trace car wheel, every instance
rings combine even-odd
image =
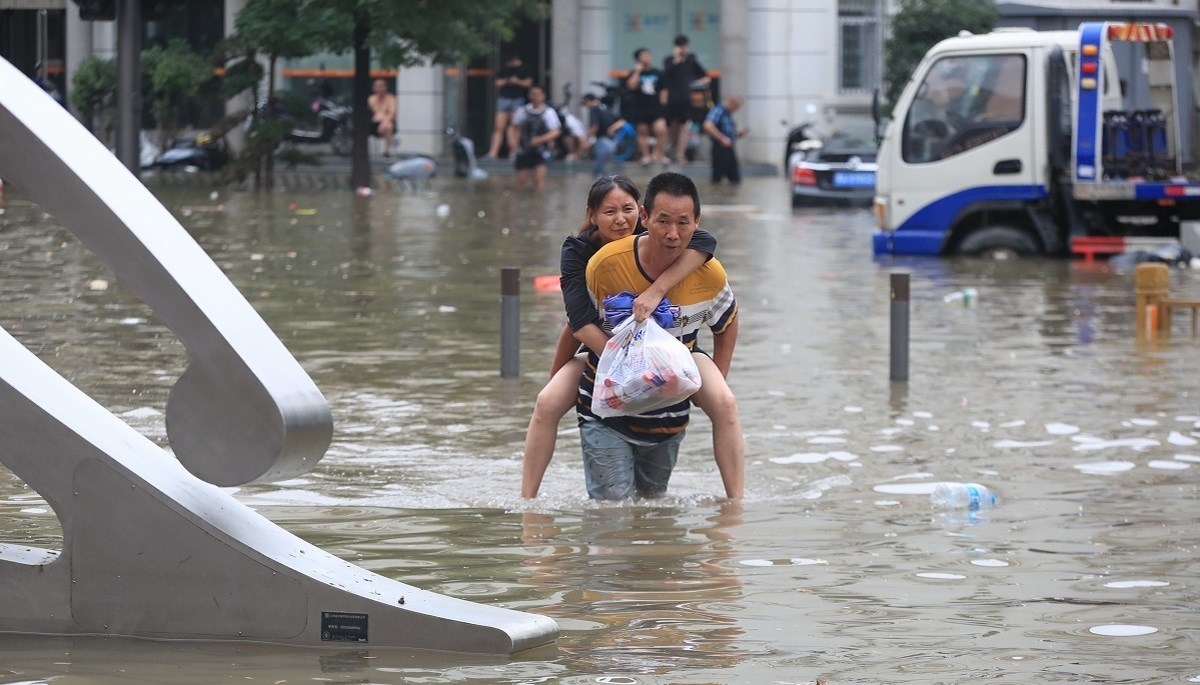
[[[1015,259],[1021,257],[1034,255],[1040,252],[1039,246],[1033,237],[1027,232],[1011,226],[989,226],[974,230],[961,241],[956,251],[957,254],[981,257],[997,260]]]

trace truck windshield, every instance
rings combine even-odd
[[[1025,56],[1017,54],[944,57],[935,62],[917,89],[917,93],[906,117],[903,132],[903,159],[909,163],[926,163],[948,158],[1002,137],[1020,127],[1025,116]]]

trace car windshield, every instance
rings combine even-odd
[[[828,149],[872,149],[876,147],[872,122],[856,122],[839,126],[825,140],[824,147]]]

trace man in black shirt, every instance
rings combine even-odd
[[[711,80],[707,75],[707,71],[700,65],[694,54],[689,52],[689,38],[681,34],[675,38],[673,54],[664,60],[663,81],[667,93],[666,104],[666,119],[670,129],[670,138],[675,144],[675,161],[679,164],[685,163],[691,111],[691,97],[693,88],[706,88]]]
[[[631,93],[631,111],[629,115],[630,121],[636,125],[641,162],[644,166],[652,161],[666,162],[666,144],[667,128],[664,116],[665,93],[662,85],[663,73],[653,66],[653,56],[647,48],[639,48],[634,53],[635,65],[626,80],[626,85]],[[652,159],[649,146],[649,135],[655,136],[656,146]]]

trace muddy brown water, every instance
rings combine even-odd
[[[346,651],[88,638],[0,637],[0,682],[13,683],[711,683],[1200,682],[1197,507],[1200,476],[1199,344],[1181,322],[1170,341],[1134,342],[1132,277],[1105,266],[1040,260],[1003,263],[929,259],[874,260],[870,252],[871,215],[862,209],[791,209],[782,179],[751,179],[737,192],[701,184],[704,227],[715,234],[744,318],[731,377],[746,431],[749,482],[743,504],[721,503],[706,417],[696,414],[667,498],[619,504],[593,504],[584,496],[574,416],[561,422],[558,449],[538,500],[518,498],[522,436],[564,317],[559,296],[534,289],[535,276],[556,273],[561,239],[579,225],[588,178],[551,179],[543,195],[513,193],[505,177],[476,184],[439,178],[432,191],[387,190],[365,199],[341,192],[253,194],[167,188],[158,195],[270,324],[327,395],[336,420],[334,443],[319,467],[300,479],[239,489],[238,498],[305,539],[381,574],[452,596],[549,615],[564,629],[557,644],[504,659],[372,649]],[[0,223],[0,324],[86,392],[165,448],[162,408],[185,359],[182,345],[69,232],[9,188]],[[5,470],[0,480],[0,540],[61,548],[62,530],[44,501]],[[888,275],[898,268],[912,273],[910,383],[888,383]],[[522,273],[520,379],[499,380],[500,269],[512,265]],[[977,481],[996,491],[999,506],[976,517],[934,510],[927,493],[938,481]],[[1175,293],[1200,294],[1200,278],[1186,270],[1171,273]],[[944,295],[969,286],[979,290],[972,307],[943,303]]]

